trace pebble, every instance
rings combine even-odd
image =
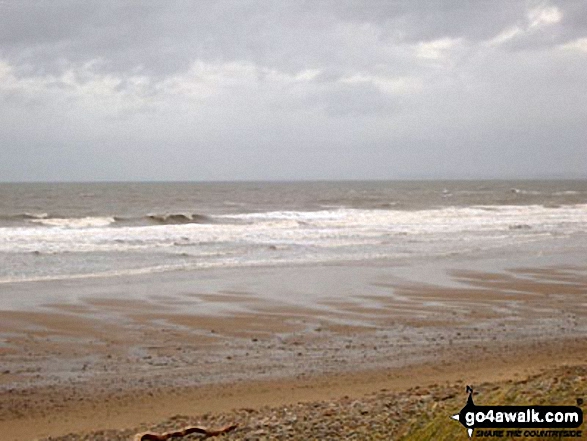
[[[332,400],[294,403],[281,406],[253,409],[244,407],[231,412],[193,416],[177,415],[153,427],[140,427],[129,430],[112,430],[47,438],[43,441],[132,441],[135,433],[146,431],[162,432],[176,430],[189,425],[199,425],[213,429],[234,423],[240,425],[237,429],[218,438],[222,440],[387,440],[401,439],[412,440],[432,439],[417,432],[432,421],[443,427],[447,426],[463,439],[462,426],[449,420],[450,415],[459,411],[465,405],[467,396],[463,384],[458,382],[451,384],[434,384],[399,392],[384,390],[356,399],[345,397]],[[545,372],[517,382],[484,383],[475,387],[477,404],[497,404],[506,396],[521,404],[527,403],[542,404],[544,400],[556,400],[572,406],[577,401],[583,402],[583,396],[576,396],[587,377],[587,366],[576,366],[556,372]],[[181,438],[190,441],[202,438],[196,434]],[[538,388],[542,392],[536,396],[532,396]],[[550,391],[547,397],[544,391]]]

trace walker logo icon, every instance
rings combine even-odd
[[[467,385],[468,400],[466,404],[459,413],[452,416],[451,418],[461,423],[467,430],[470,439],[474,434],[483,437],[555,437],[559,439],[563,437],[574,437],[581,438],[582,430],[545,430],[549,429],[569,429],[578,428],[583,422],[583,410],[576,406],[476,406],[473,401],[473,389]],[[527,430],[529,429],[543,429],[541,430]]]

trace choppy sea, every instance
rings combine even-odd
[[[0,284],[36,281],[112,277],[213,268],[298,265],[386,259],[400,262],[432,257],[477,255],[491,251],[531,248],[562,252],[570,244],[587,248],[587,181],[403,181],[394,182],[218,183],[30,183],[0,184]]]

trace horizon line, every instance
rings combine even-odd
[[[580,181],[587,180],[587,176],[576,176],[572,177],[558,176],[551,176],[547,177],[453,177],[449,178],[445,177],[375,178],[371,179],[367,178],[345,178],[327,179],[323,178],[307,179],[242,179],[226,180],[222,179],[204,180],[176,180],[172,179],[116,180],[16,180],[4,181],[0,180],[0,184],[114,184],[169,183],[216,184],[241,183],[296,183],[337,182],[393,182],[428,181],[458,182],[469,181]]]

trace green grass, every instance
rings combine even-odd
[[[577,405],[577,398],[582,399],[587,403],[587,366],[561,368],[531,377],[522,381],[512,381],[496,384],[483,384],[474,387],[475,391],[474,400],[476,405]],[[466,403],[467,394],[463,391],[456,396],[442,401],[429,402],[402,426],[400,432],[400,441],[455,441],[468,439],[465,428],[457,421],[451,419],[450,416],[459,412]],[[566,439],[575,441],[587,439],[587,425],[585,421],[579,429],[583,431],[583,438],[565,438],[553,437],[543,438],[513,437],[484,437],[473,435],[472,440],[511,440],[518,441],[522,440],[549,441]],[[582,407],[585,416],[585,403]]]

